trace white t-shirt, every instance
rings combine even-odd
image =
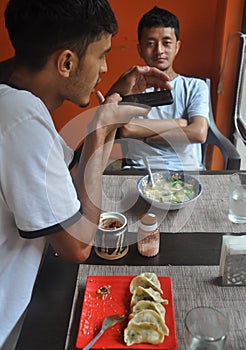
[[[156,144],[145,143],[139,140],[128,139],[128,152],[125,156],[130,159],[132,159],[133,167],[140,168],[145,166],[142,160],[146,156],[152,169],[186,170],[198,170],[203,168],[201,161],[201,144],[190,144],[188,138],[184,135],[185,139],[187,140],[187,144],[183,146],[171,145],[167,146]],[[184,118],[188,120],[194,116],[201,116],[205,118],[209,121],[209,93],[207,84],[203,80],[179,75],[169,83],[173,88],[172,93],[174,102],[170,105],[155,107],[150,111],[147,117],[149,119],[157,119],[159,120]],[[146,90],[151,92],[151,89]]]
[[[44,236],[56,232],[78,220],[80,216],[80,203],[69,172],[68,166],[73,157],[73,152],[59,135],[56,130],[49,112],[41,100],[27,91],[18,90],[2,84],[0,88],[0,213],[0,318],[1,322],[0,331],[0,349],[18,320],[28,305],[46,242]]]

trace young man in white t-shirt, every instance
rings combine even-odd
[[[5,13],[5,21],[15,52],[14,59],[2,64],[4,84],[0,84],[0,258],[0,349],[12,350],[15,345],[17,331],[16,327],[20,322],[31,298],[32,291],[46,243],[50,243],[58,255],[63,259],[79,263],[84,261],[89,256],[99,220],[101,204],[101,178],[111,150],[117,126],[125,124],[134,116],[141,115],[146,116],[149,110],[145,108],[119,105],[121,95],[142,91],[149,85],[167,86],[167,76],[156,69],[148,67],[133,67],[117,81],[111,91],[119,93],[113,93],[105,99],[101,93],[96,92],[101,106],[93,113],[93,117],[88,126],[82,153],[74,179],[70,175],[69,168],[74,156],[74,152],[56,131],[51,115],[66,99],[82,107],[87,105],[96,86],[107,69],[105,56],[111,47],[111,38],[117,30],[117,23],[113,12],[107,0],[38,0],[10,0]]]
[[[172,88],[173,104],[165,106],[154,107],[148,115],[147,119],[139,118],[135,118],[128,124],[121,127],[119,131],[120,137],[128,139],[128,153],[124,154],[125,157],[131,160],[127,166],[140,167],[145,166],[142,158],[147,157],[152,169],[185,170],[196,170],[202,168],[201,159],[201,144],[206,141],[208,126],[209,104],[209,92],[206,83],[200,79],[190,78],[179,74],[174,70],[173,65],[175,59],[180,49],[181,43],[179,39],[179,22],[176,16],[170,12],[160,8],[154,7],[141,18],[138,27],[138,52],[148,66],[155,67],[168,74]],[[147,92],[154,90],[148,88]]]

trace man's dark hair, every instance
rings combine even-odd
[[[97,40],[104,33],[115,34],[117,30],[117,21],[113,12],[107,0],[10,0],[5,11],[5,22],[13,46],[15,50],[15,57],[17,64],[25,65],[35,70],[39,70],[43,68],[46,63],[49,56],[57,50],[62,49],[69,49],[78,54],[79,58],[83,57],[89,44]]]
[[[177,17],[175,15],[168,11],[164,9],[155,6],[155,7],[143,15],[138,25],[138,39],[139,43],[141,41],[142,33],[144,28],[161,27],[169,27],[174,28],[176,39],[179,40],[179,21]]]

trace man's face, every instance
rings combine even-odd
[[[143,31],[141,41],[138,45],[138,50],[141,57],[143,58],[147,65],[155,67],[163,71],[167,70],[172,67],[173,62],[179,50],[180,46],[180,41],[177,41],[175,34],[174,28],[167,27],[153,27],[151,28],[144,28]]]
[[[101,80],[101,74],[107,72],[106,53],[110,51],[111,45],[111,34],[103,34],[99,40],[92,43],[87,48],[85,56],[78,63],[77,68],[73,71],[67,83],[67,91],[68,95],[67,99],[71,100],[74,103],[83,107],[89,103],[91,94],[93,93],[96,86]]]

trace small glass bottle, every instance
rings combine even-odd
[[[159,253],[160,241],[160,227],[158,226],[156,214],[148,213],[141,217],[138,230],[138,250],[140,254],[146,257],[151,257],[155,256]]]

